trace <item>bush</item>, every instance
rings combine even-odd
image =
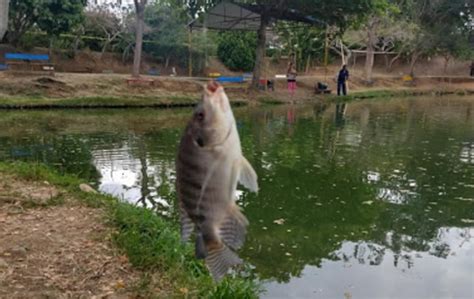
[[[256,32],[220,32],[218,39],[218,43],[217,54],[219,58],[224,64],[228,68],[233,71],[250,71],[253,69],[255,62],[255,54],[257,42]]]

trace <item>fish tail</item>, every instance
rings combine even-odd
[[[230,249],[226,245],[221,243],[221,246],[210,250],[205,260],[207,266],[215,281],[219,281],[225,276],[229,269],[231,267],[242,263],[242,260]]]
[[[246,232],[246,228],[248,224],[248,220],[246,218],[241,212],[239,208],[234,202],[230,207],[224,220],[219,228],[219,235],[220,237],[226,245],[235,250],[239,249],[243,244],[245,240]]]

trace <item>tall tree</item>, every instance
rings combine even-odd
[[[390,3],[390,0],[379,0],[375,1],[370,14],[365,19],[362,26],[365,36],[366,59],[365,64],[365,75],[367,83],[372,83],[372,76],[375,57],[374,53],[377,48],[385,47],[383,46],[379,47],[380,43],[384,44],[384,37],[380,35],[381,28],[390,24],[390,20],[399,12],[398,8]]]
[[[31,29],[36,22],[38,18],[39,14],[38,7],[39,9],[42,0],[11,0],[9,10],[9,17],[8,34],[7,38],[9,43],[16,47],[18,45],[21,38],[27,31]]]
[[[142,52],[143,38],[144,29],[145,25],[144,21],[145,15],[145,8],[147,4],[148,0],[134,0],[135,7],[136,11],[136,32],[135,43],[134,60],[133,67],[132,76],[137,78],[140,74],[140,68]]]
[[[47,33],[50,40],[50,55],[51,53],[54,40],[61,34],[71,31],[74,27],[82,22],[84,18],[84,8],[87,4],[87,0],[43,0],[38,8],[40,12],[36,21],[39,28],[40,29]]]
[[[472,0],[438,0],[434,1],[422,0],[407,0],[401,1],[404,6],[402,11],[406,14],[406,18],[415,25],[414,36],[413,40],[404,47],[404,51],[410,56],[410,73],[413,74],[418,58],[422,56],[441,55],[448,61],[451,56],[469,58],[473,56],[474,49],[469,43],[469,36],[472,32],[472,25],[474,5]]]
[[[123,21],[118,13],[112,11],[110,6],[105,5],[95,6],[87,10],[85,14],[84,30],[87,35],[101,37],[105,40],[104,41],[101,46],[101,55],[103,55],[108,49],[111,44],[115,41],[123,34],[126,29]]]

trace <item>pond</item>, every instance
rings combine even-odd
[[[346,104],[241,108],[235,110],[244,153],[259,175],[260,193],[256,195],[239,191],[239,202],[250,222],[246,245],[239,253],[252,267],[266,289],[263,298],[473,298],[474,252],[474,97],[420,98],[363,101]],[[190,109],[174,110],[143,109],[126,111],[114,110],[70,111],[0,111],[0,158],[44,162],[66,173],[78,174],[100,190],[136,204],[154,209],[165,217],[176,217],[174,182],[174,160],[180,136],[190,113]]]

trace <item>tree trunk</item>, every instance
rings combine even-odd
[[[366,81],[369,83],[373,82],[372,81],[372,74],[374,62],[374,47],[373,45],[375,37],[375,24],[371,21],[370,20],[367,29],[366,60],[365,65],[365,69]]]
[[[308,73],[311,65],[311,55],[308,55],[305,69],[305,73]]]
[[[401,57],[401,52],[399,52],[395,57],[390,60],[388,67],[388,72],[391,72],[392,70],[393,65],[395,62],[396,61]]]
[[[143,37],[144,27],[144,11],[147,0],[141,0],[139,3],[139,0],[135,0],[136,13],[137,17],[136,33],[134,57],[133,69],[132,73],[132,77],[138,78],[140,74],[140,68],[142,52]]]
[[[50,36],[49,41],[48,54],[51,59],[51,57],[53,52],[53,48],[54,38],[53,36]]]
[[[443,74],[446,75],[447,73],[447,69],[449,64],[450,58],[450,57],[451,56],[448,55],[444,56],[445,61],[444,66]]]
[[[104,43],[104,44],[101,51],[100,58],[101,59],[102,59],[108,47],[111,42],[108,38]]]
[[[410,65],[410,76],[414,77],[414,72],[415,66],[419,56],[419,52],[418,51],[414,51],[411,56]]]
[[[263,11],[261,18],[260,27],[258,31],[257,43],[256,54],[255,64],[253,73],[252,84],[252,88],[257,89],[259,84],[260,79],[262,74],[262,70],[264,63],[265,54],[266,40],[266,30],[268,23],[268,18]]]
[[[385,68],[387,72],[389,69],[389,59],[387,54],[384,54]]]

